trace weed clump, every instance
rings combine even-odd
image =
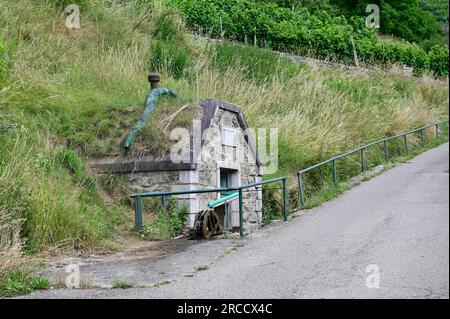
[[[151,222],[144,224],[144,228],[143,233],[144,237],[150,239],[154,240],[158,240],[169,239],[181,234],[181,233],[185,226],[186,220],[188,214],[188,210],[186,206],[178,206],[177,202],[173,200],[170,200],[166,209],[162,209],[156,210],[156,216],[152,216],[155,218]],[[154,214],[155,210],[146,211]]]
[[[16,269],[8,273],[4,278],[0,278],[0,297],[10,297],[27,294],[35,290],[43,289],[47,289],[49,286],[49,282],[45,279],[40,276],[36,276],[32,275],[28,272],[24,272],[23,270]]]

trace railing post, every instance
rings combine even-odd
[[[421,129],[420,133],[421,135],[421,145],[423,146],[425,145],[424,130],[425,129]]]
[[[298,187],[299,189],[300,203],[302,207],[304,204],[304,196],[303,191],[302,178],[302,174],[300,173],[298,173]]]
[[[288,219],[287,201],[287,196],[286,183],[286,179],[285,177],[282,181],[283,185],[283,211],[284,221],[287,221]]]
[[[243,237],[244,235],[244,228],[243,224],[244,222],[243,217],[244,211],[243,194],[243,190],[241,189],[239,189],[239,223],[240,233],[240,237]]]
[[[364,149],[361,149],[360,152],[360,159],[361,169],[363,173],[365,171],[364,164]]]
[[[383,141],[384,147],[384,151],[385,161],[388,162],[389,160],[388,150],[387,145],[387,140],[385,140]]]
[[[436,130],[436,138],[439,138],[439,124],[436,124],[436,128],[435,126]]]
[[[333,160],[332,163],[332,170],[333,178],[333,182],[336,186],[337,183],[337,179],[336,166],[336,160]]]
[[[167,207],[166,196],[162,195],[164,196],[161,196],[161,202],[164,213],[165,212],[167,211]]]
[[[142,201],[140,196],[136,196],[135,198],[134,196],[135,208],[135,227],[136,231],[141,231],[142,229]]]
[[[404,140],[406,153],[410,152],[409,151],[407,136],[406,132],[404,135]]]

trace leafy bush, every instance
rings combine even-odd
[[[430,67],[434,72],[435,76],[448,76],[449,74],[449,51],[441,46],[433,46],[430,51],[429,54],[430,63]]]
[[[419,73],[424,70],[430,69],[436,72],[435,65],[431,66],[426,52],[417,45],[404,41],[391,41],[383,40],[376,36],[376,31],[365,28],[363,17],[354,17],[347,19],[342,16],[331,16],[328,12],[317,10],[313,14],[304,8],[300,8],[295,11],[269,3],[256,2],[249,0],[230,0],[225,2],[217,0],[168,0],[184,14],[188,25],[194,29],[201,28],[213,37],[221,37],[223,29],[227,38],[244,42],[256,40],[256,44],[261,47],[269,47],[276,50],[306,52],[312,52],[315,56],[323,58],[334,58],[344,61],[351,61],[353,57],[353,46],[351,41],[352,37],[358,52],[366,63],[402,63],[414,68]]]
[[[290,8],[294,5],[295,7],[306,6],[309,10],[316,11],[320,9],[328,11],[335,15],[343,15],[348,18],[355,16],[365,17],[368,15],[365,11],[367,4],[371,3],[379,5],[381,18],[380,32],[389,35],[393,35],[412,42],[421,43],[425,40],[430,40],[439,37],[441,33],[439,22],[448,17],[448,0],[381,0],[369,2],[365,0],[272,0],[283,6]],[[446,2],[446,9],[444,2]]]

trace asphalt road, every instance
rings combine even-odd
[[[32,298],[346,298],[449,298],[449,145],[445,144],[429,151],[370,180],[348,191],[338,198],[314,209],[306,211],[297,218],[258,238],[251,238],[243,245],[211,265],[208,269],[157,287],[122,289],[56,290],[33,294]]]

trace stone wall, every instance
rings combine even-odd
[[[171,185],[179,183],[179,177],[180,173],[177,171],[158,171],[156,172],[135,172],[127,173],[123,174],[125,180],[129,186],[132,192],[136,193],[158,191],[171,191]]]
[[[260,170],[255,157],[249,148],[238,120],[236,113],[221,109],[218,109],[210,128],[205,134],[206,141],[202,149],[198,166],[200,187],[220,187],[219,183],[220,169],[226,169],[231,172],[232,177],[231,186],[239,186],[253,183],[261,181]],[[244,221],[246,229],[252,229],[260,227],[262,220],[262,190],[256,191],[254,189],[244,192]],[[236,141],[235,146],[223,145],[222,133],[224,128],[234,128],[236,131]],[[232,212],[231,221],[233,227],[239,227],[239,204],[237,200],[229,204]],[[204,196],[198,196],[199,207],[205,207],[208,202],[218,198],[217,194],[204,194]]]

